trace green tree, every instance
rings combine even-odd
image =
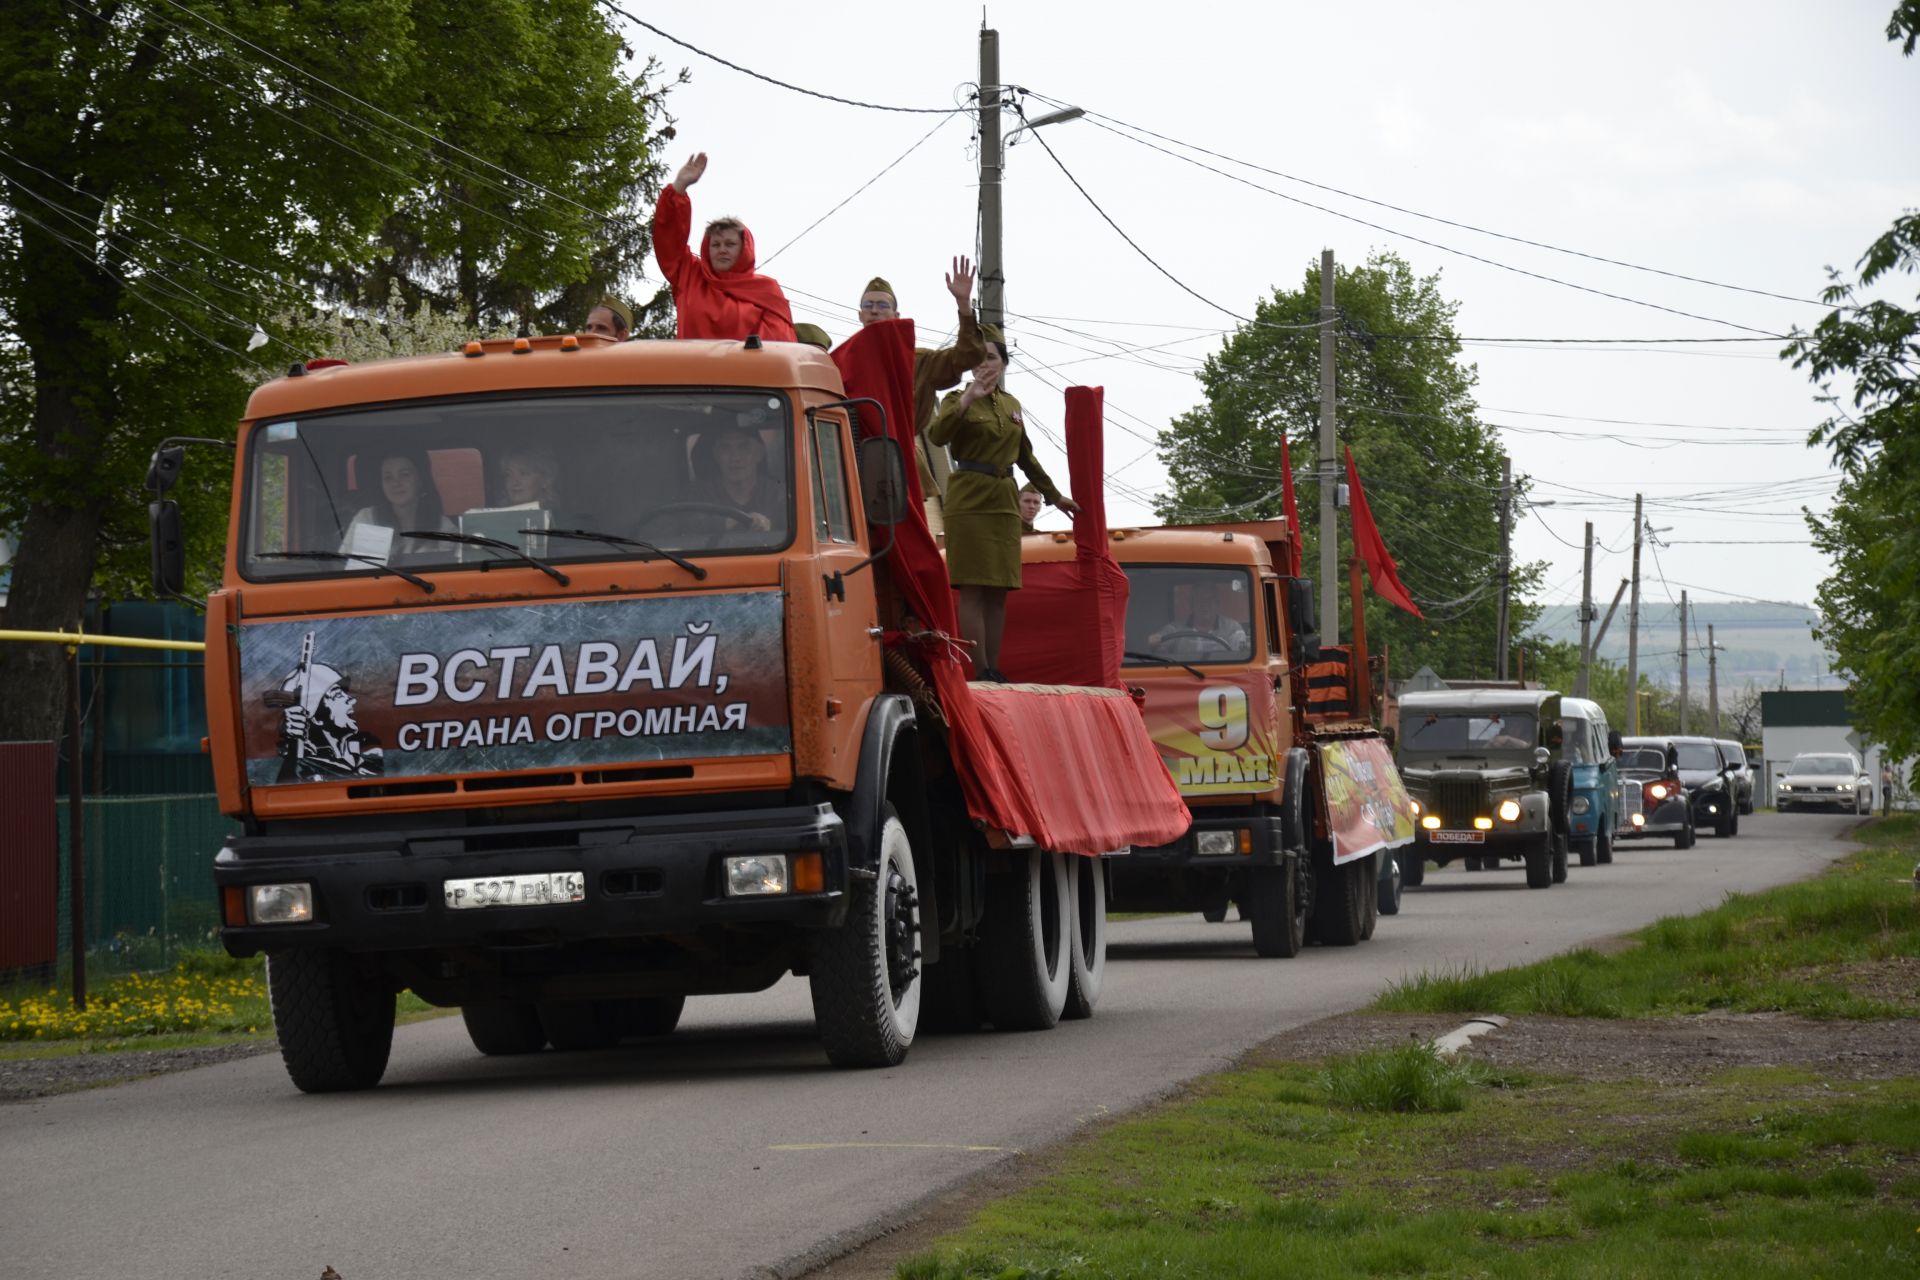
[[[1339,436],[1351,448],[1375,519],[1426,619],[1418,619],[1369,595],[1365,614],[1370,648],[1391,646],[1393,671],[1405,676],[1424,664],[1445,676],[1493,675],[1498,587],[1498,504],[1502,450],[1479,418],[1472,394],[1478,372],[1461,361],[1452,304],[1440,292],[1438,274],[1419,278],[1402,258],[1378,251],[1362,266],[1337,268],[1335,293],[1339,314],[1337,372]],[[1156,504],[1159,517],[1170,522],[1274,517],[1282,514],[1278,462],[1284,432],[1300,486],[1303,564],[1311,575],[1317,562],[1315,465],[1319,414],[1319,262],[1315,259],[1298,288],[1261,299],[1250,323],[1242,325],[1199,374],[1206,400],[1159,434],[1159,455],[1170,476],[1170,493]],[[1515,566],[1511,633],[1519,637],[1534,614],[1521,598],[1538,581],[1540,566]],[[1352,554],[1350,531],[1342,520],[1341,564]]]
[[[658,87],[616,74],[627,51],[592,0],[463,5],[452,0],[94,0],[19,0],[0,48],[0,524],[18,537],[4,622],[13,629],[50,630],[75,625],[91,584],[118,591],[145,579],[144,472],[150,449],[167,434],[229,436],[244,404],[248,374],[313,354],[296,335],[275,334],[256,355],[247,350],[253,327],[320,294],[377,308],[398,273],[430,300],[484,317],[580,323],[593,296],[641,260],[647,209],[634,206],[659,178],[649,145],[661,117]],[[50,737],[60,714],[59,652],[47,646],[12,646],[0,663],[0,739]],[[225,526],[225,467],[193,466],[181,490],[194,562],[216,558]]]
[[[1920,752],[1920,570],[1920,423],[1920,312],[1884,298],[1861,299],[1861,290],[1920,272],[1920,211],[1907,210],[1867,250],[1856,265],[1856,282],[1834,269],[1823,299],[1836,307],[1808,333],[1797,333],[1781,356],[1807,372],[1834,413],[1813,431],[1809,443],[1826,448],[1843,476],[1830,514],[1806,515],[1815,546],[1830,558],[1830,575],[1815,593],[1821,617],[1817,633],[1834,654],[1836,667],[1850,676],[1849,706],[1858,727],[1898,759]],[[1885,34],[1910,57],[1920,36],[1920,0],[1907,0],[1895,9]],[[1843,377],[1851,383],[1849,394],[1836,389],[1835,380]]]

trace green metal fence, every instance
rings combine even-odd
[[[180,951],[218,946],[219,908],[212,876],[212,860],[236,824],[221,814],[213,794],[84,799],[86,865],[84,870],[85,940],[89,976],[169,969]],[[67,800],[59,801],[60,832],[58,909],[59,953],[63,961],[71,955]]]

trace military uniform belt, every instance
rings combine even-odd
[[[978,473],[1005,479],[1012,479],[1015,470],[1012,465],[996,465],[955,458],[952,462],[953,469]]]

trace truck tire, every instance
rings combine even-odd
[[[1531,889],[1545,889],[1552,885],[1553,837],[1549,832],[1539,848],[1530,850],[1524,855],[1527,887]]]
[[[461,1015],[470,1039],[480,1053],[490,1056],[508,1056],[535,1053],[546,1047],[548,1038],[535,1004],[528,1002],[499,1001],[462,1005]]]
[[[538,1015],[546,1037],[556,1051],[567,1052],[595,1051],[612,1047],[621,1039],[621,1030],[615,1002],[608,1000],[544,1001],[538,1004]]]
[[[1404,870],[1400,861],[1407,851],[1403,848],[1398,850],[1383,851],[1379,856],[1388,860],[1390,867],[1389,874],[1378,882],[1378,913],[1382,915],[1397,915],[1400,911],[1403,886],[1405,882]]]
[[[1356,859],[1340,866],[1334,866],[1330,849],[1313,857],[1314,897],[1310,936],[1324,945],[1355,946],[1366,936],[1367,905],[1377,892],[1370,859]]]
[[[1062,1019],[1077,1020],[1091,1017],[1103,986],[1106,957],[1106,904],[1104,868],[1098,859],[1070,854],[1064,858],[1069,883],[1069,918],[1072,925],[1069,935],[1070,982]]]
[[[981,973],[983,1002],[989,1022],[1002,1031],[1046,1030],[1054,1027],[1063,1012],[1071,979],[1069,889],[1063,854],[1034,850],[1015,871],[988,876],[986,915],[982,923]]]
[[[390,1055],[397,1002],[396,990],[356,973],[352,960],[344,953],[322,950],[269,952],[267,968],[270,1003],[282,1057],[293,1083],[303,1092],[318,1093],[358,1090],[373,1087],[382,1077]]]
[[[1301,881],[1305,873],[1303,856],[1291,859],[1279,866],[1257,866],[1248,869],[1248,888],[1247,903],[1256,953],[1263,957],[1289,958],[1298,954],[1305,944],[1309,914],[1307,900]]]
[[[686,996],[661,996],[657,997],[640,997],[608,1001],[618,1037],[655,1037],[670,1034],[676,1027],[684,1011]]]
[[[890,804],[884,808],[876,877],[851,877],[847,918],[841,928],[818,930],[811,935],[810,989],[819,1035],[830,1062],[841,1068],[890,1067],[904,1061],[917,1029],[922,997],[920,922],[915,863],[906,830]]]
[[[1598,847],[1599,835],[1578,840],[1572,845],[1582,867],[1591,867],[1598,864]]]
[[[1379,916],[1379,885],[1378,858],[1386,856],[1384,852],[1369,855],[1360,860],[1367,868],[1365,891],[1361,894],[1364,911],[1361,935],[1361,941],[1371,940],[1376,930]]]
[[[1551,764],[1548,777],[1548,793],[1550,826],[1553,832],[1563,834],[1570,830],[1569,818],[1572,786],[1571,765],[1563,760]]]
[[[1203,908],[1201,912],[1203,919],[1209,923],[1221,923],[1225,921],[1229,903],[1224,902]]]
[[[1613,859],[1613,846],[1612,831],[1602,830],[1595,838],[1595,851],[1597,862],[1602,865],[1612,864]]]
[[[1395,851],[1395,856],[1399,861],[1402,883],[1406,887],[1418,887],[1424,883],[1425,856],[1417,846],[1409,844]]]
[[[1692,847],[1695,842],[1695,831],[1690,822],[1681,832],[1675,834],[1673,838],[1674,849],[1684,850]]]
[[[1568,878],[1569,862],[1568,838],[1562,834],[1551,834],[1549,838],[1552,852],[1550,865],[1552,884],[1564,884]]]

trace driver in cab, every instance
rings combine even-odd
[[[1247,651],[1248,637],[1245,625],[1228,614],[1227,610],[1244,615],[1244,607],[1238,593],[1227,590],[1227,584],[1208,580],[1189,584],[1186,590],[1188,604],[1184,617],[1177,611],[1172,621],[1149,637],[1149,648],[1156,656],[1180,660],[1219,661],[1243,656]]]
[[[787,497],[785,487],[767,471],[765,445],[758,430],[736,425],[709,430],[696,446],[697,462],[694,492],[696,501],[729,510],[722,516],[728,529],[737,531],[743,527],[762,533],[786,525]]]

